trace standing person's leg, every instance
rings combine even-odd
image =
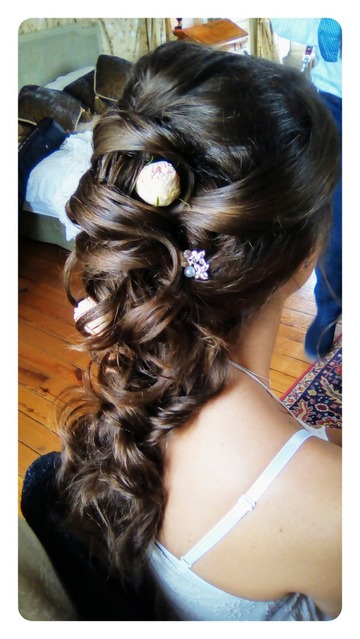
[[[315,296],[317,307],[317,314],[315,319],[308,330],[305,341],[305,351],[310,358],[318,358],[327,354],[332,347],[336,324],[342,312],[342,180],[340,175],[339,182],[335,190],[332,203],[333,207],[333,219],[326,252],[320,260],[316,268],[316,277]],[[320,93],[328,107],[331,111],[336,122],[341,137],[342,134],[342,100],[329,94]]]

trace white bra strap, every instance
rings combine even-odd
[[[290,460],[306,439],[314,435],[306,430],[300,430],[293,435],[277,454],[247,492],[242,496],[231,510],[187,553],[181,558],[181,562],[189,568],[220,541],[249,511],[255,507],[257,501],[279,474]]]

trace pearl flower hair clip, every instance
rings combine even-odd
[[[208,277],[209,263],[205,259],[205,250],[198,251],[196,250],[185,250],[183,253],[184,260],[182,264],[184,267],[184,275],[189,278],[193,278],[203,280],[207,280],[209,276]]]
[[[140,172],[136,181],[136,190],[140,198],[147,203],[156,207],[161,206],[168,206],[179,197],[181,191],[179,175],[171,164],[166,161],[158,161],[145,165]]]

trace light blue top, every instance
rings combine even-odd
[[[158,588],[158,618],[162,620],[201,621],[224,621],[228,620],[261,621],[297,620],[302,621],[316,620],[318,621],[330,619],[318,609],[310,598],[299,593],[291,593],[282,599],[271,601],[254,601],[234,596],[219,589],[201,578],[191,570],[193,564],[213,548],[236,525],[255,507],[258,500],[308,438],[314,436],[314,432],[302,429],[293,435],[277,454],[246,493],[242,495],[233,508],[197,543],[179,560],[157,541],[150,554],[150,567]],[[268,388],[252,373],[234,362],[230,363],[252,377],[270,392]]]
[[[311,72],[312,81],[318,90],[329,93],[341,98],[342,96],[342,57],[340,51],[337,61],[333,62],[328,62],[323,59],[320,53],[318,41],[318,31],[321,18],[271,18],[271,22],[273,29],[279,36],[300,44],[304,44],[304,50],[307,45],[315,47],[315,65]]]
[[[150,565],[157,588],[157,618],[161,621],[325,621],[331,619],[318,609],[310,598],[299,593],[291,593],[287,596],[278,600],[270,601],[255,601],[234,596],[212,585],[201,578],[173,555],[163,546],[158,541],[151,552]]]

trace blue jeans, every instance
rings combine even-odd
[[[309,355],[317,357],[325,355],[331,348],[333,341],[336,323],[342,312],[342,190],[341,167],[340,163],[340,178],[334,192],[332,201],[333,213],[332,223],[326,251],[320,259],[315,269],[317,281],[314,290],[317,307],[317,315],[306,336],[305,349]],[[342,136],[342,99],[328,93],[318,92],[332,114],[339,132],[340,140]]]

